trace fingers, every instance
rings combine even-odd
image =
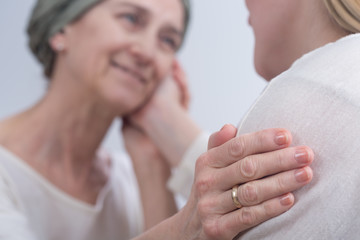
[[[181,93],[181,102],[184,108],[187,109],[188,109],[190,101],[190,94],[187,79],[186,75],[180,64],[176,59],[173,64],[173,76],[176,83],[177,83]]]
[[[230,140],[222,145],[211,149],[202,157],[206,157],[210,166],[216,168],[220,168],[228,166],[250,155],[277,150],[283,148],[287,147],[290,145],[292,138],[291,134],[285,129],[267,129],[255,133],[247,134],[240,136],[234,138]]]
[[[305,146],[287,148],[271,152],[248,156],[243,159],[238,161],[231,165],[216,172],[216,178],[223,180],[219,182],[219,187],[224,190],[232,188],[235,184],[239,184],[261,178],[281,172],[306,166],[311,164],[314,159],[314,155],[312,150]]]
[[[219,228],[226,229],[223,233],[223,239],[231,239],[235,237],[239,232],[242,232],[267,220],[277,216],[285,212],[291,208],[294,203],[294,196],[290,193],[280,197],[269,200],[261,204],[251,207],[245,207],[223,216],[218,223],[220,225]]]
[[[313,173],[310,167],[305,167],[299,169],[283,172],[273,176],[243,184],[238,187],[237,192],[238,200],[242,206],[246,207],[251,206],[255,206],[261,203],[280,196],[287,193],[292,192],[302,187],[312,181]],[[232,197],[232,191],[231,189],[221,193],[216,197],[207,198],[203,203],[216,214],[223,214],[231,212],[237,208],[234,203]]]
[[[276,175],[263,179],[250,182],[239,186],[237,191],[238,200],[242,206],[246,207],[251,206],[255,206],[270,199],[278,197],[287,193],[292,192],[304,186],[309,183],[312,179],[313,173],[310,167],[305,167],[298,169],[280,173]],[[216,201],[219,205],[213,206],[215,210],[219,213],[228,213],[236,209],[233,201],[231,195],[232,190],[228,190],[227,192],[221,193]]]
[[[209,149],[220,146],[221,145],[228,141],[236,136],[237,130],[233,125],[227,124],[228,125],[224,125],[222,129],[219,131],[212,134],[209,139],[208,145],[208,149]]]

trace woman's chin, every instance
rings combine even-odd
[[[115,115],[120,117],[124,117],[133,114],[139,110],[144,105],[144,101],[128,102],[123,102],[113,101],[111,104],[111,109],[113,109]]]

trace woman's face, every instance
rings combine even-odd
[[[83,89],[89,90],[95,96],[114,107],[119,114],[125,114],[130,112],[141,105],[151,94],[160,81],[166,77],[170,72],[175,55],[182,42],[184,26],[184,10],[180,0],[105,0],[88,11],[82,18],[66,27],[62,36],[65,42],[65,50],[57,56],[62,60],[71,77],[80,83]]]
[[[296,48],[296,39],[293,37],[297,27],[297,19],[300,15],[301,9],[301,0],[246,0],[246,4],[249,11],[249,23],[253,29],[255,37],[255,46],[254,61],[256,72],[267,80],[270,80],[282,72],[288,69],[294,60],[289,49]]]

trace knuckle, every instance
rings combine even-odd
[[[198,214],[203,221],[217,214],[216,211],[216,206],[218,206],[218,204],[214,198],[213,197],[211,198],[202,198],[198,201],[197,206],[197,210]]]
[[[197,212],[200,218],[201,219],[206,220],[207,216],[209,216],[208,208],[209,209],[208,203],[205,199],[201,199],[198,201],[197,208]]]
[[[269,132],[267,131],[261,131],[256,135],[257,143],[259,146],[263,146],[268,145],[269,141]]]
[[[275,161],[276,161],[274,165],[279,169],[282,169],[287,166],[287,149],[283,149],[285,150],[280,150],[275,152]]]
[[[269,130],[263,130],[250,134],[251,145],[253,148],[260,149],[266,149],[269,145],[270,140],[269,142],[270,137]]]
[[[242,200],[245,205],[252,205],[258,203],[258,195],[257,190],[254,184],[255,183],[248,183],[240,187],[240,193],[239,200]]]
[[[250,209],[252,208],[246,207],[245,207],[241,209],[241,214],[239,214],[239,223],[248,227],[255,225],[257,219],[256,216],[255,212]]]
[[[214,175],[210,174],[205,175],[207,176],[199,176],[195,181],[195,188],[200,197],[204,195],[211,190],[215,183],[215,179]]]
[[[264,220],[271,218],[277,215],[276,214],[277,209],[275,205],[270,202],[265,202],[263,205],[263,212],[264,212],[263,216]]]
[[[229,156],[236,158],[240,158],[244,157],[245,151],[245,140],[243,138],[239,137],[234,139],[230,142],[230,144],[228,149],[229,153]]]
[[[258,168],[258,164],[255,158],[251,157],[246,157],[240,161],[240,174],[244,177],[248,179],[251,179],[255,177],[257,173]]]
[[[203,223],[203,229],[205,236],[209,239],[223,239],[223,231],[221,231],[220,226],[218,219],[213,219],[208,221],[207,221]]]
[[[277,193],[281,193],[286,192],[287,184],[284,178],[283,178],[279,176],[278,176],[275,181],[277,191],[279,192]]]
[[[202,171],[202,169],[204,169],[208,164],[208,158],[209,158],[207,153],[204,153],[200,155],[197,160],[195,166],[195,171],[198,172]]]

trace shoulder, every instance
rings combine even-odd
[[[7,239],[28,239],[30,240],[35,239],[31,231],[25,214],[20,206],[20,202],[15,193],[13,185],[10,178],[3,167],[0,164],[0,220],[1,230],[0,235]]]
[[[352,34],[336,41],[325,45],[306,54],[293,63],[292,67],[273,80],[287,78],[290,76],[323,84],[331,83],[333,81],[352,81],[351,77],[360,75],[357,64],[360,60],[360,34]],[[326,79],[323,78],[325,75]]]

